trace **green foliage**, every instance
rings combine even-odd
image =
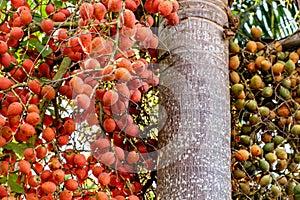
[[[12,191],[13,192],[21,194],[25,193],[24,192],[24,188],[22,184],[20,183],[18,183],[18,177],[20,177],[16,174],[10,174],[8,180],[8,184]]]
[[[22,156],[25,149],[34,147],[35,146],[29,143],[17,143],[9,142],[11,143],[7,143],[4,147],[4,149],[9,150],[11,150],[20,156]]]
[[[299,12],[295,4],[291,1],[277,0],[273,1],[269,0],[236,0],[232,6],[232,11],[234,15],[238,15],[240,19],[240,24],[238,32],[237,37],[236,37],[239,42],[244,41],[250,37],[250,28],[255,27],[259,27],[263,32],[262,38],[271,41],[277,39],[283,38],[293,33],[298,29],[300,17]]]

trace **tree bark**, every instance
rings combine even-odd
[[[280,40],[279,41],[281,44],[283,48],[283,50],[288,50],[295,49],[299,48],[300,44],[300,30],[297,30],[296,32],[291,35],[287,36],[287,37]]]
[[[230,144],[230,101],[228,71],[228,41],[223,40],[223,27],[228,21],[225,9],[227,2],[220,0],[183,0],[179,1],[181,8],[179,14],[181,21],[177,27],[169,27],[162,23],[159,29],[160,49],[170,50],[170,55],[160,62],[160,117],[159,150],[157,180],[157,199],[171,200],[176,199],[183,199],[200,200],[204,199],[215,200],[231,200]]]

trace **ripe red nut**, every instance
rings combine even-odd
[[[125,158],[124,150],[121,148],[117,146],[114,147],[114,148],[116,155],[117,159],[120,160],[124,160]]]
[[[69,135],[62,135],[58,137],[57,140],[59,145],[62,146],[68,144],[69,140]]]
[[[99,166],[94,166],[92,170],[92,174],[96,177],[98,177],[100,173],[102,173],[104,169],[103,167]]]
[[[32,148],[28,148],[24,150],[23,155],[25,159],[25,160],[30,161],[35,161],[36,159],[36,153],[34,149]]]
[[[101,138],[97,140],[93,143],[95,147],[96,150],[96,148],[101,149],[106,149],[110,147],[110,141],[106,138]]]
[[[75,171],[76,176],[80,179],[82,180],[86,179],[88,174],[86,170],[87,169],[81,168],[77,168]]]
[[[132,116],[128,114],[124,114],[121,118],[121,119],[117,121],[117,124],[120,129],[123,130],[124,128],[129,126],[132,125],[133,121],[133,120]]]
[[[74,163],[75,163],[77,167],[81,168],[85,166],[87,162],[86,157],[82,154],[78,154],[76,155],[75,155],[74,159]]]
[[[132,69],[131,66],[131,61],[125,58],[120,58],[116,60],[117,63],[116,64],[117,68],[125,68],[130,71]]]
[[[134,124],[129,124],[128,126],[127,124],[125,131],[126,135],[133,137],[134,137],[139,134],[139,129],[138,125]]]
[[[107,166],[112,165],[115,161],[115,157],[114,153],[110,152],[108,152],[104,153],[101,157],[100,160],[103,164]]]
[[[0,137],[0,147],[3,147],[6,143],[7,142],[5,138],[1,136]]]
[[[107,90],[103,96],[103,105],[106,106],[111,106],[117,102],[119,97],[118,93],[112,90],[108,90],[108,92]]]
[[[56,30],[54,34],[54,39],[60,42],[61,42],[67,39],[68,37],[68,33],[66,29],[64,28],[60,28]]]
[[[141,16],[140,22],[142,22],[146,24],[147,26],[152,27],[154,23],[154,19],[153,18],[151,15],[147,15],[142,17]]]
[[[10,163],[7,161],[0,161],[0,175],[2,175],[6,176],[8,173],[10,167]]]
[[[56,191],[56,187],[55,183],[48,181],[46,182],[44,182],[41,186],[41,190],[46,194],[51,194],[55,192]]]
[[[74,154],[73,150],[69,149],[68,148],[64,154],[64,156],[66,160],[67,164],[72,165],[74,165],[74,161],[75,153]]]
[[[31,23],[32,21],[32,16],[30,10],[23,10],[20,15],[20,18],[22,25],[27,25]]]
[[[147,0],[145,3],[145,9],[147,12],[155,14],[158,13],[158,7],[160,3],[162,0]]]
[[[49,162],[48,165],[51,170],[55,170],[60,168],[60,164],[61,165],[59,160],[57,159],[59,158],[51,157]]]
[[[165,17],[172,13],[173,7],[172,3],[173,2],[164,0],[160,2],[158,8],[158,10],[159,14]]]
[[[43,182],[44,182],[48,181],[52,174],[50,170],[44,170],[43,172],[42,170],[40,177],[42,181]]]
[[[49,142],[53,141],[56,135],[56,134],[52,128],[48,127],[47,127],[43,130],[42,134],[42,138],[47,142]]]
[[[45,10],[47,14],[48,15],[49,15],[54,12],[55,12],[55,6],[54,8],[53,4],[48,4],[45,9]]]
[[[21,125],[20,128],[20,133],[26,135],[24,136],[30,137],[36,134],[35,128],[30,124],[26,123],[25,123]]]
[[[124,100],[129,99],[130,95],[130,92],[126,84],[124,83],[116,85],[116,90],[117,90],[119,94],[120,100]]]
[[[41,181],[40,177],[36,175],[33,175],[28,178],[28,183],[30,186],[31,187],[38,187],[36,186],[40,185]]]
[[[134,90],[134,91],[131,95],[130,99],[134,102],[137,103],[141,101],[141,92],[138,90]]]
[[[122,10],[122,0],[108,0],[108,10],[112,12],[118,12]]]
[[[29,175],[31,171],[31,167],[30,163],[26,160],[21,160],[18,164],[19,171],[24,174],[27,175]]]
[[[141,43],[140,42],[140,46],[141,48],[150,49],[156,49],[158,45],[158,40],[156,36],[154,35],[152,35],[152,36],[148,38]]]
[[[93,18],[94,16],[94,8],[92,4],[88,3],[84,3],[80,6],[79,13],[80,17],[84,20],[88,20]]]
[[[80,94],[76,96],[75,101],[75,102],[78,107],[79,108],[81,109],[85,109],[89,108],[90,104],[91,100],[90,102],[90,97],[85,94]]]
[[[58,12],[54,14],[52,18],[54,20],[52,21],[59,22],[63,22],[67,19],[66,15],[62,12]]]
[[[115,71],[115,79],[119,82],[126,82],[130,81],[132,77],[129,71],[125,68],[117,68]]]
[[[39,95],[41,90],[41,85],[40,81],[35,79],[36,80],[31,80],[33,81],[28,82],[28,86],[31,91],[35,94]]]
[[[32,193],[28,193],[30,194],[26,194],[26,200],[39,200],[38,196],[36,195],[38,194]],[[43,198],[43,197],[42,196],[42,198]]]
[[[41,28],[43,32],[44,32],[48,35],[50,35],[53,29],[54,29],[54,25],[52,20],[48,19],[43,19],[45,20],[42,20],[41,24]]]
[[[86,31],[82,31],[79,36],[79,39],[83,45],[88,51],[90,50],[90,46],[92,41],[92,36],[90,32]]]
[[[8,119],[9,123],[11,127],[18,127],[19,125],[20,119],[20,115],[16,115],[14,116],[9,116]]]
[[[50,99],[54,99],[55,97],[55,91],[53,87],[49,85],[45,85],[42,89],[41,91],[41,95],[45,98]]]
[[[74,77],[70,80],[69,85],[74,92],[78,94],[84,93],[83,92],[83,90],[82,85],[84,84],[83,80],[79,77],[76,76]]]
[[[176,12],[179,8],[179,4],[177,0],[173,0],[172,2],[173,8],[172,13]]]
[[[41,147],[36,148],[36,155],[38,159],[41,159],[46,157],[47,153],[47,148],[43,146],[39,146]]]
[[[8,116],[12,116],[19,115],[21,114],[23,110],[23,105],[22,107],[21,103],[17,102],[14,102],[8,106],[7,113]]]
[[[1,40],[0,41],[0,54],[2,54],[7,53],[8,49],[7,43]]]
[[[69,179],[65,181],[64,185],[67,190],[74,191],[78,189],[78,182],[76,180],[72,179]]]
[[[123,12],[124,23],[123,21],[124,26],[129,27],[127,28],[132,28],[134,26],[136,19],[134,14],[131,10],[125,9],[124,14]]]
[[[27,109],[27,112],[30,113],[34,112],[35,113],[39,114],[40,112],[39,108],[34,104],[30,104]],[[36,96],[35,94],[34,96]]]
[[[139,154],[137,152],[133,151],[131,151],[130,153],[129,151],[127,158],[126,159],[129,164],[137,163],[137,162],[139,159]]]
[[[9,66],[12,62],[12,56],[8,53],[4,53],[6,54],[2,54],[0,58],[0,63],[5,67],[9,67]]]
[[[6,121],[4,117],[0,115],[0,127],[3,127],[5,125]]]
[[[99,174],[98,179],[99,183],[100,183],[105,186],[109,184],[111,179],[110,180],[110,175],[108,173],[104,172],[103,172]]]
[[[105,16],[107,12],[106,7],[101,3],[95,3],[93,4],[94,10],[94,15],[97,20],[102,21],[100,20],[104,19]]]
[[[63,170],[61,169],[57,169],[52,172],[52,176],[53,180],[60,184],[60,183],[64,182],[65,174]]]
[[[69,134],[72,134],[75,130],[76,129],[74,120],[70,119],[66,120],[64,123],[64,127],[65,131]]]
[[[140,198],[135,195],[130,195],[128,198],[128,200],[140,200],[138,199]]]
[[[113,132],[114,131],[116,127],[116,123],[115,123],[114,119],[110,118],[106,118],[104,121],[103,126],[105,131],[109,132]]]
[[[39,114],[35,112],[30,112],[32,113],[28,113],[28,115],[26,117],[25,121],[30,124],[34,126],[35,126],[40,123],[40,116]]]
[[[131,10],[132,11],[136,11],[136,10],[138,6],[134,0],[125,0],[125,8]]]
[[[122,98],[123,101],[120,100],[115,103],[117,104],[112,105],[111,110],[111,111],[114,116],[119,115],[121,115],[127,111],[128,107],[129,100],[128,102],[127,98],[125,101],[125,99],[123,100]]]
[[[62,191],[59,195],[60,200],[72,200],[73,196],[72,192],[68,190],[63,190],[65,191]]]
[[[3,185],[0,185],[0,197],[1,199],[8,196],[8,191],[7,193],[6,187],[5,189]]]
[[[98,62],[99,61],[93,58],[88,58],[90,59],[85,60],[82,66],[83,66],[84,69],[93,69],[98,68],[100,67],[100,63]]]
[[[10,36],[17,40],[21,40],[19,39],[23,38],[24,34],[24,31],[19,27],[13,27],[10,32]]]
[[[22,65],[27,73],[32,74],[34,70],[34,64],[32,60],[28,59],[26,59],[23,63]]]
[[[143,41],[152,36],[152,34],[151,30],[147,27],[139,27],[136,32],[134,37],[136,41]]]
[[[131,66],[135,74],[139,75],[143,73],[145,71],[146,67],[146,65],[141,61],[139,60],[133,63],[132,64]]]
[[[19,7],[24,5],[25,1],[26,0],[11,0],[11,4],[16,8],[20,8]]]
[[[111,65],[107,65],[109,66],[104,67],[102,74],[103,76],[102,80],[105,81],[111,81],[115,79],[115,75],[113,74],[112,74],[114,67]]]
[[[41,63],[38,68],[39,73],[43,76],[45,76],[49,75],[50,71],[50,66],[46,63]]]
[[[21,6],[17,9],[17,13],[20,15],[23,11],[30,11],[30,7],[26,2],[26,4]]]
[[[90,97],[93,91],[93,87],[88,84],[84,84],[82,87],[84,88],[83,94],[85,94]]]
[[[95,196],[96,198],[96,200],[109,200],[109,199],[106,193],[102,192],[97,192]]]
[[[9,80],[9,79],[5,77],[1,77],[0,80],[1,85],[0,83],[0,89],[3,90],[10,88],[13,84],[13,82]],[[1,50],[1,44],[0,46],[0,52]]]
[[[3,137],[7,140],[11,139],[12,133],[12,129],[8,126],[3,126],[5,127],[1,127],[0,129],[2,136]]]
[[[61,9],[58,11],[64,13],[66,17],[68,17],[72,14],[71,13],[69,9]]]
[[[177,13],[175,12],[173,13],[172,13],[166,17],[167,21],[168,24],[172,26],[174,26],[178,24],[179,24],[179,18]]]
[[[118,195],[114,197],[116,200],[126,200],[124,196],[120,195]]]

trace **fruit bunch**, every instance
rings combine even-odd
[[[148,117],[145,122],[142,118],[148,111],[144,109],[147,102],[154,98],[159,81],[155,64],[159,40],[150,28],[154,23],[154,16],[162,15],[170,26],[179,23],[177,12],[178,4],[176,0],[170,1],[111,0],[98,2],[77,2],[70,0],[42,2],[19,0],[10,0],[7,5],[1,5],[2,11],[0,30],[0,181],[0,199],[58,199],[65,200],[74,199],[121,200],[126,199],[133,200],[142,199],[151,190],[148,178],[154,179],[153,171],[156,160],[154,154],[148,154],[156,149],[157,139],[145,126],[151,122]],[[140,17],[137,13],[143,13]]]
[[[299,144],[300,128],[300,87],[299,64],[300,48],[294,50],[284,51],[280,43],[276,41],[270,44],[264,43],[261,39],[262,34],[259,28],[255,27],[251,29],[251,39],[246,43],[244,48],[239,47],[238,43],[230,42],[230,59],[229,63],[230,73],[231,106],[232,126],[231,134],[232,142],[232,179],[233,199],[276,199],[281,198],[296,199],[300,198],[299,166],[300,160]]]

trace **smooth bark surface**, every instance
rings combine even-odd
[[[174,28],[162,24],[159,30],[159,36],[162,50],[169,50],[171,54],[160,63],[160,109],[159,155],[158,166],[157,199],[171,200],[175,199],[208,200],[231,200],[230,148],[230,102],[228,72],[228,41],[223,40],[223,27],[227,22],[227,16],[224,8],[227,2],[219,1],[186,0],[179,2],[181,6],[179,13],[181,20],[180,24]]]

